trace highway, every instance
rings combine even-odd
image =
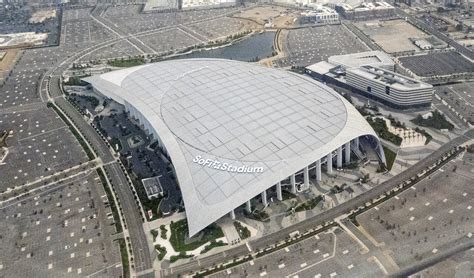
[[[322,213],[291,226],[269,235],[249,242],[249,245],[253,251],[258,249],[262,250],[288,237],[289,234],[295,231],[304,232],[330,221],[348,212],[398,186],[403,182],[418,174],[439,159],[446,152],[456,146],[458,146],[474,138],[474,129],[470,129],[462,135],[447,143],[431,154],[403,172],[389,180],[352,199]],[[206,258],[200,259],[176,266],[162,271],[162,276],[168,276],[175,277],[179,275],[205,268],[224,262],[231,260],[235,257],[239,257],[247,255],[251,253],[244,244],[238,247],[218,253]]]
[[[450,46],[454,48],[460,53],[472,60],[474,60],[474,52],[458,43],[454,40],[447,36],[430,25],[418,19],[398,8],[397,7],[396,11],[399,16],[403,18],[407,18],[409,22],[413,24],[424,31],[425,31],[434,35],[450,45]]]

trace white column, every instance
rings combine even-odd
[[[359,137],[358,137],[354,139],[354,147],[357,152],[359,149]]]
[[[332,174],[332,160],[333,156],[331,151],[327,156],[327,172],[328,174]]]
[[[296,194],[296,181],[295,174],[293,174],[292,176],[291,174],[290,180],[292,188],[291,191],[294,194]]]
[[[321,173],[321,163],[320,159],[316,161],[316,181],[318,181],[318,182],[322,180]]]
[[[262,201],[263,205],[266,207],[268,205],[267,196],[266,190],[265,190],[261,193]]]
[[[282,195],[282,189],[281,182],[278,182],[276,186],[277,198],[280,202],[281,201],[283,200]]]
[[[350,161],[351,147],[350,141],[345,144],[345,161],[347,165]]]
[[[230,211],[230,216],[232,220],[236,219],[235,211],[233,210]]]
[[[252,212],[251,201],[252,200],[248,200],[246,203],[246,208],[247,212],[250,212],[248,213]]]
[[[337,153],[337,168],[342,168],[342,146],[340,146],[339,148],[338,146]]]
[[[304,184],[305,188],[309,188],[309,170],[307,165],[304,169]]]

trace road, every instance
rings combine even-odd
[[[397,7],[396,11],[399,16],[403,18],[407,18],[409,22],[413,24],[424,31],[425,31],[434,35],[450,45],[450,46],[454,48],[460,53],[472,60],[474,60],[474,52],[458,43],[435,28],[419,19],[418,19],[398,8]]]
[[[107,172],[121,205],[125,222],[127,226],[131,244],[131,250],[133,254],[133,262],[135,272],[140,274],[139,277],[154,277],[153,266],[153,258],[155,254],[148,246],[148,242],[143,228],[142,217],[135,202],[134,196],[127,179],[124,173],[117,162],[113,163],[116,160],[108,146],[91,125],[88,124],[83,117],[68,101],[64,99],[60,84],[60,74],[67,68],[69,63],[63,63],[49,73],[50,77],[45,78],[41,81],[39,90],[43,100],[53,100],[67,115],[69,119],[73,121],[75,125],[89,142],[93,148],[95,153],[100,157],[105,165],[104,167]],[[83,52],[76,54],[80,56]]]
[[[272,234],[249,242],[251,250],[264,249],[287,237],[291,233],[295,231],[303,232],[311,229],[330,221],[348,212],[396,187],[425,169],[436,161],[446,152],[456,146],[458,146],[474,138],[474,129],[470,129],[462,135],[456,138],[442,146],[437,150],[414,165],[391,179],[350,200],[310,218],[289,227],[280,230]],[[174,277],[191,271],[209,267],[232,259],[236,257],[244,256],[250,253],[244,244],[235,248],[218,253],[206,258],[200,259],[176,266],[162,271],[162,276],[170,276]]]

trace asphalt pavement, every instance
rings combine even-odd
[[[449,150],[464,143],[469,140],[474,138],[474,129],[470,129],[462,135],[443,145],[437,150],[406,170],[389,180],[363,193],[337,206],[289,227],[280,230],[267,236],[251,241],[248,243],[252,250],[264,249],[288,237],[289,234],[295,231],[304,232],[330,221],[366,203],[398,186],[405,181],[416,175],[431,165],[441,157]],[[162,271],[162,276],[176,277],[180,274],[184,274],[213,266],[223,262],[229,261],[236,257],[244,256],[251,253],[245,245],[240,246],[215,254],[209,257],[188,262]]]

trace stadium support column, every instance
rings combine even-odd
[[[283,200],[282,195],[282,189],[281,182],[278,182],[276,186],[277,198],[280,202],[281,201]]]
[[[350,161],[351,147],[350,141],[345,144],[345,162],[347,165]]]
[[[268,204],[267,197],[267,193],[265,189],[261,194],[262,199],[262,203],[264,206],[265,208]]]
[[[357,151],[359,151],[359,137],[358,137],[354,139],[354,149]]]
[[[307,165],[304,169],[304,186],[305,188],[309,188],[309,170]]]
[[[318,182],[322,180],[321,173],[321,161],[320,159],[316,161],[316,181]]]
[[[296,194],[296,178],[294,173],[292,176],[291,174],[290,180],[292,188],[291,187],[291,192],[294,194]]]
[[[338,146],[337,153],[337,168],[342,168],[342,146],[340,146],[339,148]]]
[[[331,151],[327,156],[327,172],[328,174],[332,174],[333,170],[332,169],[332,162],[333,156]]]
[[[233,210],[230,211],[230,216],[232,220],[235,220],[236,218],[235,211]]]
[[[251,213],[252,212],[251,201],[252,200],[248,200],[246,203],[246,208],[247,212]]]

